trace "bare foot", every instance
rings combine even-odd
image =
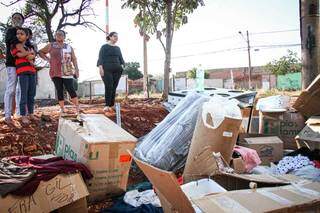
[[[30,124],[30,120],[26,117],[28,116],[22,116],[21,121],[22,123],[28,125],[26,124]]]
[[[4,120],[5,123],[9,126],[10,126],[14,125],[13,120],[12,121],[11,117],[6,117]]]
[[[33,114],[29,114],[28,116],[30,120],[35,121],[37,120],[36,116]]]

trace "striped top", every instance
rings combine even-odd
[[[16,73],[17,75],[24,74],[35,74],[36,72],[36,70],[33,64],[31,64],[29,60],[25,57],[19,57],[18,58],[17,53],[20,52],[15,46],[11,51],[11,54],[15,57]],[[30,50],[26,47],[23,47],[27,50]]]

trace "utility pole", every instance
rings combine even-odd
[[[147,52],[147,36],[145,32],[143,32],[143,54],[144,60],[143,58],[144,67],[143,84],[144,97],[147,98],[149,98],[148,83],[148,69]]]
[[[109,33],[109,0],[105,0],[106,6],[105,21],[106,27],[105,25],[106,35],[107,37]]]
[[[320,15],[319,8],[320,4],[319,0],[299,0],[300,12],[300,30],[301,42],[302,64],[302,89],[306,89],[312,82],[320,73]]]
[[[248,30],[246,31],[247,37],[248,52],[248,56],[249,70],[249,84],[248,82],[249,86],[249,89],[251,89],[251,70],[252,72],[251,67],[251,54],[250,47],[251,49],[250,45],[249,34]]]
[[[251,88],[251,70],[252,72],[251,63],[251,49],[249,35],[248,29],[246,32],[246,39],[240,30],[238,33],[245,39],[243,40],[245,40],[247,44],[248,58],[248,86],[250,90]]]
[[[148,35],[146,33],[144,20],[143,22],[143,26],[141,27],[143,39],[143,63],[144,65],[143,84],[144,98],[149,98],[148,81],[148,64],[147,49]],[[145,11],[144,10],[143,13],[143,17],[145,13]]]

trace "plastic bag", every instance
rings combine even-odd
[[[209,128],[214,128],[214,129],[220,126],[220,125],[226,117],[237,119],[242,119],[241,111],[239,107],[238,108],[239,101],[235,99],[228,99],[220,97],[214,97],[209,99],[209,101],[204,103],[203,105],[202,118],[205,126]],[[210,125],[207,121],[207,117],[209,113],[212,119],[212,123]]]
[[[198,114],[204,102],[208,101],[209,98],[196,93],[189,93],[173,110],[162,122],[147,135],[142,140],[137,146],[135,150],[135,156],[159,168],[170,171],[175,171],[182,167],[185,163],[191,142],[197,119]]]

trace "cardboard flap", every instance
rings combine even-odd
[[[312,183],[300,184],[296,186],[291,185],[278,187],[262,188],[255,190],[243,190],[231,191],[220,194],[207,196],[193,201],[201,210],[203,212],[209,213],[214,212],[290,212],[316,212],[319,210],[320,198],[320,185],[317,181]]]
[[[160,198],[161,204],[165,206],[166,210],[169,202],[171,208],[170,212],[193,213],[194,210],[189,200],[182,190],[180,186],[174,173],[162,170],[152,166],[138,159],[128,150],[128,152],[132,157],[139,167],[144,173],[156,189],[156,191],[159,191],[161,195]],[[165,200],[161,199],[161,198],[165,198]]]
[[[278,184],[289,184],[293,182],[299,181],[302,179],[298,177],[293,175],[287,174],[283,175],[279,175],[261,174],[245,174],[227,173],[221,173],[221,175],[229,176],[241,179],[246,180],[253,182],[263,183]]]
[[[301,93],[299,97],[294,104],[293,107],[304,115],[308,117],[315,115],[320,115],[320,75],[318,75],[316,79],[312,82],[306,90]]]
[[[137,142],[137,139],[129,133],[120,127],[111,120],[104,115],[96,114],[84,115],[86,114],[81,114],[81,118],[83,121],[83,125],[79,125],[79,123],[72,120],[73,119],[61,118],[58,123],[67,123],[70,128],[79,135],[83,138],[89,143],[115,142]]]
[[[309,125],[320,125],[320,116],[312,116],[312,117],[308,119],[305,123]]]
[[[279,137],[275,136],[272,136],[268,137],[258,137],[244,138],[245,141],[249,144],[273,144],[278,143],[282,144],[283,143],[281,139]]]
[[[214,158],[212,154],[213,153],[210,146],[206,146],[199,154],[192,159],[190,161],[191,165],[197,165],[193,167],[189,170],[193,173],[189,173],[185,171],[183,175],[184,180],[188,180],[186,182],[199,179],[200,177],[207,176],[212,176],[218,173],[219,173],[219,169],[215,159]]]

